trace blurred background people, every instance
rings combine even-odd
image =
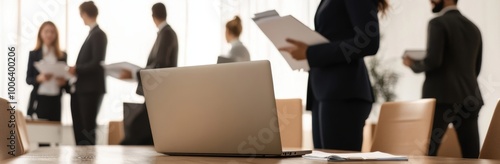
[[[165,5],[162,3],[157,3],[152,6],[152,19],[158,29],[156,40],[149,55],[147,62],[146,69],[166,68],[171,67],[177,67],[178,51],[178,43],[177,34],[167,22],[167,13]],[[131,121],[130,126],[125,130],[126,134],[124,140],[120,143],[123,145],[153,145],[153,142],[146,105],[143,104],[141,111],[137,116],[128,120],[123,120],[126,122]],[[123,69],[120,79],[136,79],[138,82],[138,86],[136,92],[139,95],[143,95],[143,90],[141,78],[139,72],[131,72]]]
[[[227,42],[231,44],[231,48],[228,53],[228,54],[224,56],[226,57],[231,61],[235,62],[250,61],[250,55],[248,50],[247,49],[239,39],[240,34],[241,36],[242,30],[242,25],[241,20],[239,16],[235,16],[234,19],[231,20],[226,23],[226,28],[225,37]]]
[[[57,28],[53,22],[47,21],[42,24],[38,32],[37,41],[35,49],[29,53],[29,57],[28,64],[26,82],[34,87],[30,95],[27,114],[31,116],[36,115],[37,118],[52,121],[61,121],[61,98],[63,89],[67,86],[67,80],[63,77],[58,77],[48,74],[40,73],[35,67],[35,63],[54,64],[60,61],[66,63],[67,61],[67,56],[65,52],[61,51],[59,43],[59,36]]]
[[[431,0],[433,7],[433,12],[440,15],[429,22],[426,58],[420,61],[413,60],[406,54],[404,58],[404,64],[409,67],[416,73],[425,72],[426,78],[423,86],[422,93],[422,98],[436,98],[437,101],[435,111],[429,151],[429,155],[436,156],[443,137],[451,122],[456,130],[463,158],[478,158],[480,145],[478,127],[478,118],[479,112],[484,103],[483,102],[477,79],[481,70],[482,56],[482,36],[477,26],[460,13],[456,5],[459,0]]]
[[[364,56],[375,55],[379,48],[380,36],[377,12],[384,12],[388,7],[387,0],[322,0],[317,10],[315,18],[315,25],[316,31],[328,39],[329,43],[308,46],[299,40],[287,39],[287,41],[295,46],[280,48],[280,50],[289,52],[296,60],[303,60],[307,59],[310,66],[307,105],[307,109],[312,111],[313,138],[314,148],[321,149],[331,149],[361,151],[363,137],[363,128],[366,120],[371,110],[374,98],[368,73],[364,60]]]
[[[79,7],[80,15],[85,25],[91,27],[88,35],[80,50],[75,66],[69,69],[70,73],[76,76],[76,81],[71,89],[71,110],[73,122],[73,127],[76,145],[95,145],[96,137],[96,119],[104,95],[106,91],[104,69],[101,64],[104,62],[106,54],[107,42],[107,36],[99,27],[96,21],[98,14],[98,10],[95,4],[91,1],[83,2]]]

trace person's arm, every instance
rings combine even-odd
[[[377,53],[380,41],[377,3],[372,3],[372,1],[360,0],[345,0],[346,8],[356,34],[353,38],[328,43],[309,46],[306,53],[309,64],[312,67],[324,67],[339,64],[350,63],[351,61],[359,59],[369,55],[373,55]]]
[[[171,31],[163,33],[159,41],[161,43],[157,44],[160,46],[157,51],[152,53],[156,53],[156,59],[154,68],[160,68],[173,67],[177,66],[177,53],[173,50],[178,48],[178,45],[176,38],[177,39],[174,32]],[[142,81],[141,79],[140,70],[138,70],[135,74],[137,78],[138,82],[138,87],[136,91],[136,94],[141,95],[143,95]]]
[[[415,73],[417,73],[434,70],[435,69],[441,67],[443,59],[444,53],[445,41],[446,33],[444,28],[442,24],[436,19],[429,21],[428,37],[427,46],[427,54],[425,59],[421,61],[414,61],[410,67]]]
[[[71,88],[68,80],[67,80],[63,77],[61,78],[64,78],[65,83],[62,87],[61,85],[61,89],[63,89],[67,92],[65,93],[70,93],[70,88]],[[67,64],[67,53],[65,52],[63,52],[63,58],[59,61],[62,61]]]
[[[106,53],[107,43],[107,38],[104,32],[96,32],[89,41],[91,45],[92,50],[91,51],[91,61],[87,62],[88,63],[83,63],[76,66],[76,71],[77,75],[92,73],[96,72],[100,69],[102,69],[101,62],[104,61]]]
[[[37,80],[36,68],[34,67],[35,57],[35,52],[33,51],[31,51],[29,55],[28,65],[27,72],[26,83],[34,86],[39,85],[39,84]]]
[[[479,50],[477,55],[475,73],[476,73],[476,77],[478,77],[480,73],[482,64],[482,46],[483,48],[482,37],[480,40],[480,45]]]

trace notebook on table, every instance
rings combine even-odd
[[[302,157],[309,159],[332,161],[339,162],[346,161],[408,161],[408,158],[405,156],[399,156],[386,153],[380,152],[358,153],[328,153],[320,151],[313,151],[313,153],[305,155]]]

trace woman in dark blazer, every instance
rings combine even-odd
[[[53,22],[47,21],[42,24],[39,30],[37,38],[37,44],[34,50],[30,51],[28,65],[26,82],[30,85],[33,85],[33,89],[30,96],[28,110],[27,114],[31,116],[35,113],[39,119],[46,119],[52,121],[61,121],[61,97],[63,88],[67,87],[67,80],[63,77],[55,77],[49,74],[40,73],[35,67],[35,62],[44,62],[50,64],[60,61],[67,62],[67,55],[60,50],[57,29]]]
[[[366,119],[370,112],[374,98],[367,70],[363,58],[377,53],[379,46],[379,31],[378,14],[379,10],[384,11],[388,6],[387,0],[322,0],[316,12],[315,21],[316,31],[328,39],[329,43],[308,46],[299,40],[287,39],[288,42],[295,46],[279,49],[283,51],[288,51],[296,60],[303,60],[307,59],[310,66],[307,105],[307,109],[312,111],[314,147],[324,149],[361,150],[363,129]]]

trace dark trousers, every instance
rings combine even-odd
[[[125,132],[125,136],[123,140],[122,140],[120,144],[123,145],[152,145],[154,144],[152,136],[151,128],[149,120],[148,113],[146,108],[146,104],[142,104],[141,109],[127,109],[126,106],[124,110],[140,110],[140,112],[136,115],[128,117],[124,117]],[[123,111],[126,112],[128,111]]]
[[[76,145],[95,145],[96,141],[96,118],[102,101],[103,95],[102,93],[76,93],[72,94],[71,101],[71,110],[73,122],[73,128],[75,139]]]
[[[50,121],[60,121],[61,119],[61,96],[48,96],[38,95],[37,97],[35,111],[34,111],[39,119],[46,119]]]
[[[449,123],[452,123],[457,133],[458,139],[461,149],[463,158],[478,158],[480,145],[478,127],[478,116],[481,106],[469,107],[465,107],[461,105],[441,104],[437,104],[435,110],[434,119],[431,136],[431,141],[429,147],[429,156],[436,156],[442,140],[443,136],[448,128]]]
[[[314,148],[319,149],[330,149],[345,150],[360,151],[362,146],[363,138],[363,128],[371,110],[372,103],[364,100],[346,100],[344,101],[327,101],[313,102],[312,107],[312,114],[313,138]]]

